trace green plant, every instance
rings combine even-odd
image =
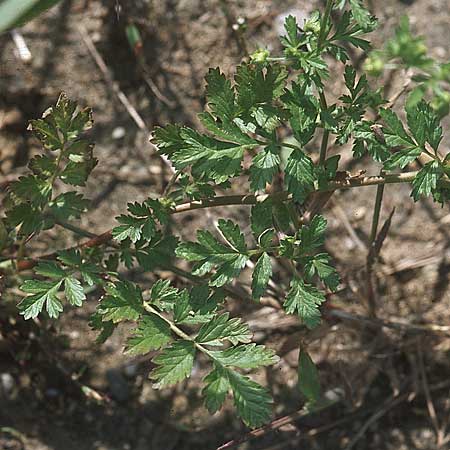
[[[61,0],[0,0],[0,33],[22,25],[58,3]]]
[[[392,39],[388,40],[383,50],[373,50],[365,61],[364,68],[371,76],[379,76],[387,69],[394,71],[404,67],[414,71],[412,78],[416,85],[410,94],[406,104],[407,108],[414,108],[422,99],[431,98],[430,104],[440,118],[446,116],[450,110],[450,64],[438,62],[428,56],[428,51],[423,36],[413,36],[410,29],[408,17],[404,16],[401,21]]]
[[[172,124],[154,131],[154,142],[174,166],[175,174],[164,197],[129,204],[127,213],[117,217],[118,226],[97,236],[68,222],[79,217],[87,207],[86,199],[74,190],[55,195],[54,184],[59,181],[70,186],[83,186],[96,163],[92,147],[82,135],[91,125],[90,110],[81,110],[62,94],[56,105],[31,126],[46,151],[29,162],[30,173],[10,185],[2,236],[2,249],[17,243],[17,256],[4,258],[3,269],[18,273],[34,267],[34,274],[24,280],[20,288],[26,295],[18,306],[24,318],[36,318],[43,310],[53,319],[63,311],[63,299],[73,306],[81,306],[86,298],[85,290],[94,284],[105,291],[90,322],[99,333],[99,340],[104,342],[121,322],[132,322],[136,325],[125,345],[129,355],[144,355],[152,351],[160,351],[153,361],[157,367],[149,375],[159,389],[189,378],[196,357],[201,355],[210,362],[210,371],[203,381],[205,404],[212,413],[220,409],[230,392],[242,422],[253,428],[270,421],[272,400],[267,389],[248,376],[248,371],[276,363],[275,351],[252,341],[252,334],[242,318],[232,317],[226,310],[228,296],[249,302],[262,302],[272,295],[287,314],[295,314],[308,330],[314,328],[321,322],[321,308],[327,293],[336,290],[340,281],[329,256],[323,249],[327,222],[311,205],[322,195],[330,196],[335,190],[407,182],[412,184],[411,196],[416,201],[424,195],[444,204],[449,198],[450,152],[444,157],[438,152],[443,133],[434,109],[423,100],[407,107],[406,126],[387,103],[380,90],[373,90],[364,74],[358,75],[349,60],[347,46],[355,46],[367,52],[370,46],[364,35],[374,29],[377,21],[355,0],[335,2],[328,0],[324,14],[316,13],[300,28],[293,16],[286,18],[283,55],[274,57],[264,50],[255,51],[250,61],[240,64],[232,81],[217,69],[211,69],[206,78],[207,110],[199,115],[204,131]],[[238,224],[228,219],[219,219],[216,231],[198,230],[196,241],[182,241],[169,231],[173,214],[227,205],[247,205],[252,208],[248,218],[253,236],[246,237]],[[25,257],[27,243],[42,231],[57,224],[89,239],[79,246],[34,259]],[[328,156],[330,146],[338,148],[352,142],[354,159],[370,155],[380,166],[380,176],[354,176],[339,170],[339,155]],[[304,344],[300,343],[298,386],[310,407],[320,404],[320,387],[316,368]],[[160,278],[146,291],[120,274],[123,267],[152,272],[161,267],[186,280],[185,287],[176,286]],[[330,75],[325,57],[327,53],[343,64],[345,91],[333,105],[326,98],[325,87]],[[275,258],[290,270],[288,278],[284,274],[281,299],[270,286]],[[251,295],[244,294],[231,284],[245,270],[252,270]],[[371,239],[376,245],[378,218],[383,191],[378,191]],[[239,178],[244,194],[217,195],[232,188],[232,180]],[[422,157],[429,158],[419,171],[401,171]],[[332,7],[344,9],[336,25],[331,24]],[[193,268],[190,272],[179,267],[182,259]],[[277,182],[283,181],[285,189],[268,189]],[[294,139],[281,139],[288,129]],[[317,137],[320,141],[320,150],[314,149]]]

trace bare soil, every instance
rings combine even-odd
[[[246,18],[245,44],[250,51],[262,46],[277,52],[280,15],[291,12],[309,13],[320,1],[260,0],[222,2],[218,0],[137,0],[133,2],[86,0],[68,0],[21,30],[33,57],[28,64],[19,59],[9,35],[0,36],[0,182],[21,173],[28,159],[39,147],[26,131],[28,120],[38,117],[63,92],[94,109],[95,125],[91,136],[99,163],[86,190],[94,205],[79,226],[99,234],[114,225],[114,217],[126,210],[126,202],[160,195],[171,174],[149,144],[147,130],[139,129],[113,92],[81,36],[88,34],[118,85],[142,117],[148,130],[167,121],[199,126],[196,116],[204,107],[203,78],[209,67],[218,67],[230,75],[246,50],[230,25],[238,17]],[[284,354],[280,363],[261,374],[261,381],[268,384],[275,398],[275,417],[300,410],[303,401],[295,386],[299,339],[307,339],[320,370],[322,389],[330,395],[342,392],[344,400],[323,412],[300,419],[264,437],[241,445],[240,449],[436,449],[436,426],[444,430],[450,416],[450,332],[433,333],[401,326],[408,323],[450,326],[449,262],[450,254],[450,211],[424,200],[414,205],[407,186],[387,186],[382,214],[382,224],[395,206],[395,214],[377,266],[378,322],[339,320],[331,314],[315,334],[306,336],[296,322],[273,310],[230,302],[231,312],[245,314],[257,338]],[[199,361],[189,381],[171,390],[155,391],[146,376],[151,369],[150,357],[130,359],[122,354],[126,330],[119,331],[101,347],[86,322],[99,297],[93,293],[83,309],[68,310],[59,322],[25,323],[10,313],[14,304],[0,305],[0,394],[0,449],[51,450],[209,450],[246,432],[229,407],[211,417],[202,405],[199,384],[205,373],[204,361]],[[375,195],[374,187],[337,193],[324,211],[329,223],[327,247],[343,277],[343,290],[329,298],[329,304],[351,314],[367,317],[365,266],[367,241]],[[450,4],[445,0],[372,1],[381,28],[374,34],[375,48],[391,35],[402,14],[409,15],[414,31],[425,36],[432,55],[442,60],[450,60]],[[179,216],[173,226],[176,233],[191,237],[199,227],[208,226],[219,217],[232,217],[245,224],[249,209],[232,207],[204,214]],[[33,243],[32,251],[40,255],[73,242],[76,238],[60,230],[49,231]],[[127,42],[124,29],[129,22],[137,23],[143,34],[142,56],[147,68],[144,74]],[[348,170],[376,173],[377,166],[365,160]],[[171,274],[130,274],[143,284]],[[88,386],[104,396],[99,402],[82,395],[82,386]],[[403,81],[396,78],[390,91],[395,92]],[[335,81],[329,95],[340,90],[340,81]],[[237,183],[232,189],[240,193],[243,187]],[[389,321],[392,327],[376,326]],[[450,143],[449,132],[444,145]]]

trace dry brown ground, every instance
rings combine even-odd
[[[60,90],[94,109],[95,127],[92,135],[100,162],[86,191],[94,206],[79,225],[97,233],[111,227],[130,199],[139,200],[160,193],[170,174],[147,143],[147,133],[137,128],[104,79],[79,33],[88,33],[121,88],[149,127],[170,122],[198,125],[196,116],[203,106],[203,77],[209,67],[219,66],[229,74],[243,56],[218,0],[176,0],[122,2],[123,11],[118,23],[113,1],[67,0],[59,7],[24,28],[23,33],[33,55],[30,65],[18,60],[9,36],[0,36],[0,178],[19,173],[36,146],[25,130],[28,119],[35,118],[58,97]],[[0,427],[12,427],[18,434],[0,433],[0,449],[40,450],[211,449],[245,431],[229,410],[210,418],[202,405],[197,385],[204,373],[201,360],[189,382],[172,390],[154,391],[146,377],[150,367],[148,358],[131,359],[122,355],[125,332],[116,333],[103,347],[97,347],[86,320],[95,307],[95,295],[82,310],[69,310],[60,322],[42,325],[46,336],[33,340],[28,333],[43,333],[36,325],[0,321],[4,331],[13,333],[14,347],[0,348],[0,373],[12,376],[13,386],[7,397],[0,394]],[[366,430],[353,449],[434,449],[436,438],[429,407],[435,407],[439,428],[449,419],[450,336],[371,326],[360,322],[341,321],[324,325],[310,346],[321,371],[323,390],[343,389],[346,400],[325,412],[296,422],[259,440],[240,446],[244,449],[346,449],[360,430]],[[383,321],[450,325],[449,264],[449,211],[425,201],[413,205],[407,186],[386,188],[383,221],[395,205],[396,211],[378,270],[379,316]],[[338,194],[324,212],[330,223],[327,246],[344,278],[345,289],[331,300],[348,313],[366,315],[363,271],[366,253],[359,248],[367,239],[374,196],[373,188]],[[401,14],[408,14],[416,32],[425,35],[432,54],[440,59],[450,59],[450,4],[445,0],[416,0],[410,5],[394,0],[372,1],[382,25],[374,35],[376,45],[391,34]],[[276,16],[293,8],[308,10],[320,2],[268,0],[237,1],[228,2],[233,15],[248,19],[247,44],[250,50],[263,45],[277,51]],[[279,350],[297,342],[300,330],[296,324],[268,308],[259,309],[232,303],[233,312],[245,313],[258,339]],[[263,374],[276,397],[276,416],[292,413],[302,405],[295,386],[296,350],[288,351],[281,363]],[[135,20],[144,30],[144,53],[150,79],[159,89],[149,88],[123,33],[125,20]],[[230,208],[204,215],[186,215],[173,224],[176,232],[191,236],[199,226],[207,226],[220,215],[245,221],[246,209]],[[112,401],[97,405],[80,395],[79,384],[70,380],[70,374],[80,374],[80,382],[109,395]],[[74,237],[51,231],[33,245],[37,253],[62,246]],[[365,168],[374,172],[377,167],[365,160],[351,170]],[[424,393],[424,371],[431,393],[427,403]],[[152,274],[135,278],[144,283],[152,281]],[[115,139],[118,127],[126,131],[123,137]],[[340,89],[338,80],[331,91]]]

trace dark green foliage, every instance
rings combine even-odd
[[[55,180],[60,179],[65,183],[77,186],[83,186],[97,161],[93,156],[93,146],[82,138],[82,133],[92,126],[91,109],[79,109],[76,103],[69,100],[63,93],[54,107],[47,110],[42,119],[31,121],[30,128],[40,140],[44,148],[48,150],[48,154],[36,156],[29,162],[30,175],[24,176],[11,184],[6,202],[7,207],[6,216],[7,222],[11,227],[18,228],[17,233],[25,238],[31,234],[50,227],[58,220],[77,218],[87,209],[88,203],[81,194],[71,191],[55,196],[53,192]]]

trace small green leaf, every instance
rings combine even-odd
[[[217,69],[210,69],[206,77],[207,86],[206,87],[206,94],[209,106],[214,114],[229,126],[234,118],[235,118],[238,112],[237,106],[235,104],[235,95],[231,85],[230,81],[226,79],[225,75],[220,72],[220,69],[216,68]]]
[[[310,402],[316,402],[320,395],[320,386],[319,375],[316,367],[309,354],[304,350],[300,349],[298,365],[298,386],[300,390]]]
[[[157,129],[155,133],[155,138],[156,142],[159,146],[161,152],[168,155],[171,161],[178,170],[191,166],[193,175],[199,180],[212,180],[217,183],[221,183],[226,181],[230,178],[237,175],[241,172],[241,164],[244,152],[248,148],[257,147],[257,143],[250,145],[244,145],[221,141],[209,136],[203,135],[192,129],[187,127],[180,128],[171,126],[164,129]]]
[[[293,15],[288,15],[285,20],[284,27],[286,32],[286,36],[282,38],[282,42],[284,46],[288,47],[292,47],[297,48],[301,43],[299,35],[299,28],[296,19]]]
[[[143,218],[141,217],[138,218],[127,215],[122,215],[116,218],[121,225],[112,229],[112,235],[117,241],[122,241],[128,238],[134,243],[140,240],[142,237],[149,241],[156,233],[156,226],[152,217]]]
[[[321,317],[319,307],[325,300],[325,295],[313,286],[306,284],[299,278],[294,278],[291,282],[289,291],[284,302],[284,307],[287,313],[292,314],[297,313],[304,324],[311,329],[316,327],[320,322]]]
[[[153,362],[159,366],[150,373],[150,378],[155,381],[154,387],[158,389],[166,386],[170,386],[190,376],[193,366],[195,354],[195,348],[193,343],[189,341],[177,341],[169,347],[165,348],[159,355],[153,358]]]
[[[34,175],[21,176],[18,181],[11,183],[10,190],[11,193],[22,201],[28,201],[33,205],[40,207],[44,205],[50,200],[52,192],[52,187],[48,180],[40,178]]]
[[[175,303],[179,297],[179,290],[171,286],[169,280],[157,280],[152,287],[150,299],[151,303],[158,305],[171,304]]]
[[[429,104],[422,100],[415,107],[407,109],[407,117],[408,125],[412,134],[420,147],[424,148],[426,142],[428,142],[434,150],[437,150],[442,139],[442,128],[440,125],[439,118]]]
[[[111,321],[115,323],[125,320],[129,320],[136,321],[143,312],[143,302],[141,290],[137,286],[130,282],[126,281],[119,281],[114,284],[110,283],[105,286],[106,295],[103,298],[98,306],[97,311],[101,314],[104,321]]]
[[[79,280],[70,276],[65,278],[64,283],[65,295],[70,304],[77,306],[81,306],[86,297],[84,293],[83,288]]]
[[[269,229],[273,228],[272,209],[273,205],[270,196],[262,202],[258,203],[252,207],[251,212],[251,227],[256,240],[258,240],[262,233]]]
[[[189,302],[189,294],[187,290],[183,290],[177,297],[177,299],[174,303],[174,311],[173,309],[174,316],[173,316],[175,323],[180,323],[184,321],[188,317],[191,310],[191,306]]]
[[[138,323],[138,328],[134,329],[132,333],[132,337],[128,339],[125,353],[134,356],[146,354],[152,350],[157,350],[169,343],[172,340],[170,327],[166,322],[154,314],[149,314],[143,316]]]
[[[205,387],[202,391],[202,395],[204,396],[207,409],[212,415],[222,407],[228,392],[231,388],[228,378],[227,373],[223,367],[215,363],[214,369],[204,378]]]
[[[74,192],[67,192],[59,195],[49,203],[49,207],[52,214],[61,220],[67,220],[71,218],[80,218],[81,214],[86,211],[89,205],[89,201],[82,196],[84,195]]]
[[[270,420],[272,399],[266,390],[261,386],[249,378],[229,369],[227,372],[230,386],[233,393],[234,401],[238,414],[246,425],[250,427],[257,427],[266,423]]]
[[[245,239],[238,225],[234,223],[230,220],[219,219],[218,223],[218,227],[224,237],[233,248],[242,253],[246,253],[247,249],[245,242]]]
[[[252,334],[246,324],[242,323],[240,319],[236,318],[229,319],[229,312],[216,316],[209,322],[202,325],[195,340],[199,343],[214,346],[221,345],[223,341],[227,340],[234,345],[240,342],[247,343],[251,341]]]
[[[427,196],[436,190],[438,180],[442,177],[443,173],[442,168],[437,161],[430,161],[424,165],[415,178],[412,183],[413,189],[411,195],[415,201],[418,201],[421,196]]]
[[[294,150],[289,157],[285,169],[285,179],[288,191],[292,194],[295,200],[301,203],[304,202],[307,196],[314,188],[315,175],[313,162],[309,156],[308,156],[300,150]]]
[[[373,19],[370,13],[362,4],[360,0],[349,0],[349,2],[353,17],[357,23],[363,30],[370,29],[373,24]]]
[[[211,351],[212,356],[223,365],[233,367],[244,369],[251,369],[274,364],[280,359],[275,354],[273,350],[269,349],[264,346],[253,344],[235,346],[222,351]]]
[[[70,267],[77,267],[81,265],[82,263],[82,259],[81,254],[79,251],[72,249],[68,250],[66,250],[59,252],[57,259],[63,263],[64,264]]]
[[[300,244],[302,253],[305,254],[311,253],[313,251],[323,245],[325,237],[325,232],[327,224],[326,219],[322,216],[316,215],[311,221],[308,225],[303,225],[299,233]]]
[[[83,140],[80,140],[73,143],[67,150],[69,161],[59,175],[60,179],[65,183],[75,186],[85,186],[87,180],[92,171],[98,163],[97,159],[93,155],[93,150],[94,146]]]
[[[194,268],[193,275],[202,276],[209,272],[216,266],[216,272],[211,276],[210,285],[220,287],[237,277],[248,260],[248,255],[239,253],[246,251],[246,247],[244,238],[237,225],[230,221],[221,220],[219,223],[219,228],[223,235],[230,245],[230,248],[220,242],[209,232],[201,229],[197,234],[198,242],[191,242],[181,243],[176,250],[176,255],[181,258],[197,263]]]
[[[277,98],[283,93],[284,87],[284,81],[287,76],[287,72],[285,68],[280,65],[269,65],[266,69],[250,64],[241,64],[237,69],[235,78],[237,93],[237,103],[243,110],[249,112],[255,107],[264,104],[271,104],[273,100]]]
[[[270,256],[266,253],[262,253],[257,262],[254,269],[252,279],[252,299],[259,300],[261,296],[263,296],[266,290],[269,281],[272,274],[272,268]]]
[[[28,166],[34,174],[42,178],[50,178],[56,170],[56,161],[48,156],[42,155],[38,155],[30,160]]]
[[[409,164],[415,161],[421,154],[423,150],[419,147],[407,147],[397,151],[390,156],[384,163],[384,168],[388,170],[392,170],[398,167],[403,168]]]
[[[61,281],[53,282],[49,282],[34,280],[26,280],[21,287],[21,290],[27,293],[33,294],[23,299],[18,305],[21,315],[23,315],[25,320],[32,318],[36,318],[45,306],[48,313],[51,318],[57,318],[63,310],[62,305],[57,296],[58,291],[61,285]]]
[[[52,262],[41,262],[36,266],[35,271],[36,274],[51,278],[60,279],[65,277],[66,276],[66,272],[59,266],[56,263]]]
[[[414,140],[410,137],[404,128],[402,122],[394,112],[390,109],[385,109],[381,108],[380,111],[380,115],[385,123],[386,124],[383,128],[383,134],[386,141],[386,144],[390,147],[404,146],[409,147],[416,147]]]
[[[253,159],[250,169],[250,186],[253,191],[262,190],[266,189],[266,184],[271,184],[273,180],[273,176],[277,173],[281,159],[276,145],[271,144],[258,153]]]
[[[93,330],[100,331],[96,339],[96,343],[103,344],[113,333],[117,326],[111,321],[102,321],[102,316],[98,313],[94,313],[90,318],[89,325]]]
[[[141,247],[137,253],[137,259],[142,268],[147,271],[154,271],[156,268],[167,267],[175,256],[175,250],[178,244],[178,241],[176,237],[172,235],[168,235],[163,237],[161,233],[157,232],[155,236],[151,240],[146,247]]]
[[[58,3],[61,0],[3,0],[0,3],[0,33],[22,25]]]
[[[307,275],[309,281],[317,274],[318,276],[323,282],[331,291],[335,291],[339,285],[340,279],[336,269],[329,264],[330,260],[330,256],[325,253],[321,253],[312,257],[306,258],[305,265],[305,275]]]

